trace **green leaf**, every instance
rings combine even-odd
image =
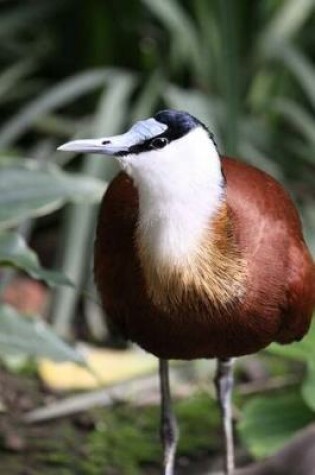
[[[308,360],[307,367],[307,375],[305,380],[302,386],[302,395],[304,400],[309,407],[314,411],[315,411],[315,363],[314,356],[313,358]]]
[[[255,398],[245,405],[241,421],[238,428],[241,437],[243,441],[255,457],[260,458],[271,455],[276,452],[286,444],[289,439],[295,435],[296,431],[304,427],[314,420],[314,414],[305,404],[300,394],[295,389],[281,395],[274,395],[272,397],[259,397]]]
[[[41,318],[35,316],[31,319],[25,316],[23,318],[13,307],[6,305],[0,305],[0,356],[23,354],[40,357],[45,357],[59,362],[66,361],[71,361],[76,363],[85,365],[85,361],[81,354],[63,341],[43,322]]]
[[[161,92],[164,88],[164,81],[161,70],[156,70],[151,75],[146,83],[143,87],[133,107],[132,112],[132,122],[142,119],[149,116],[153,113],[161,95]]]
[[[304,229],[306,241],[313,256],[315,253],[315,211],[314,202],[315,201],[311,200],[303,206]],[[314,184],[314,177],[311,177],[311,183]],[[313,318],[314,320],[315,316],[314,314]]]
[[[12,66],[8,68],[0,74],[0,101],[7,96],[10,91],[18,86],[21,79],[31,72],[34,68],[34,61],[27,59],[16,63]]]
[[[310,142],[311,146],[315,147],[315,121],[313,116],[304,108],[297,103],[291,100],[287,99],[279,99],[274,102],[274,108],[276,112],[284,117],[296,130],[300,132],[304,139]],[[315,75],[314,80],[315,82]]]
[[[275,53],[282,62],[289,68],[291,72],[299,83],[301,87],[307,95],[309,100],[315,109],[315,70],[314,66],[308,58],[300,51],[292,45],[282,45],[274,49]]]
[[[4,232],[0,234],[0,266],[8,266],[17,268],[26,272],[34,278],[37,279],[46,281],[50,285],[64,285],[71,286],[73,285],[68,278],[59,272],[46,270],[41,267],[36,254],[27,245],[23,237],[17,233],[13,232]]]
[[[105,85],[107,81],[116,76],[117,70],[105,69],[97,69],[81,73],[66,79],[49,90],[45,92],[39,97],[32,101],[19,111],[0,129],[0,146],[4,148],[9,145],[18,138],[37,121],[44,115],[69,103],[79,97]]]
[[[19,223],[22,220],[30,217],[43,215],[51,212],[62,206],[66,201],[72,201],[97,202],[101,197],[104,191],[105,187],[104,183],[95,178],[80,175],[76,175],[63,172],[51,167],[44,170],[40,169],[34,164],[29,163],[23,166],[2,167],[0,175],[0,200],[1,204],[0,213],[0,229]]]
[[[146,6],[158,19],[169,32],[173,41],[171,42],[174,54],[173,61],[176,62],[180,56],[185,61],[190,63],[191,66],[195,67],[197,71],[202,74],[203,66],[203,59],[201,53],[201,47],[198,33],[196,28],[190,17],[186,12],[181,3],[174,0],[161,0],[157,1],[153,0],[141,0]]]
[[[275,177],[281,180],[281,171],[275,162],[265,155],[263,151],[259,150],[259,148],[249,140],[241,135],[238,145],[238,155],[240,156],[250,164],[257,167]]]
[[[274,46],[275,42],[282,42],[288,40],[299,31],[309,17],[311,12],[314,8],[314,0],[288,0],[281,3],[281,6],[276,11],[262,35],[262,40],[267,44],[270,49]]]
[[[222,44],[221,60],[219,64],[219,68],[222,79],[219,86],[225,100],[224,139],[224,149],[227,153],[236,156],[239,139],[239,123],[241,111],[241,93],[240,54],[239,50],[240,40],[240,29],[238,26],[238,18],[239,10],[237,6],[237,2],[233,2],[226,0],[221,0],[217,2],[219,7],[219,14],[220,36]]]

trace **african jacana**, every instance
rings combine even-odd
[[[221,409],[226,449],[225,465],[227,474],[232,474],[234,463],[231,415],[232,357],[257,352],[272,342],[287,343],[301,339],[308,329],[315,300],[315,267],[302,235],[301,225],[297,210],[283,187],[264,172],[231,158],[220,157],[212,135],[200,121],[185,112],[165,109],[149,119],[138,122],[125,134],[107,138],[73,141],[61,146],[59,150],[110,155],[117,159],[123,170],[111,183],[104,196],[100,209],[95,247],[95,279],[106,313],[122,334],[159,358],[162,402],[161,433],[164,445],[164,475],[173,475],[177,438],[176,423],[171,407],[168,373],[168,359],[218,358],[216,386]]]

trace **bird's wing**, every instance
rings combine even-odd
[[[272,307],[274,299],[274,309],[278,308],[282,316],[277,341],[287,343],[301,338],[307,332],[315,302],[315,268],[313,260],[304,241],[301,222],[296,208],[288,193],[277,181],[265,173],[253,167],[230,158],[222,158],[223,171],[227,182],[227,192],[228,202],[234,213],[237,233],[239,241],[250,263],[252,294],[255,298],[256,306],[260,300],[262,314],[266,313],[266,302]]]
[[[138,214],[138,194],[129,176],[122,171],[110,184],[102,200],[97,227],[94,251],[94,274],[97,287],[106,313],[110,320],[124,336],[128,338],[128,328],[129,310],[137,296],[133,293],[133,289],[141,287],[136,280],[140,278],[139,265],[134,247],[135,243],[135,233]]]

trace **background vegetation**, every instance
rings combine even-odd
[[[90,270],[91,249],[97,202],[104,187],[117,170],[96,156],[76,158],[55,152],[57,145],[71,138],[110,135],[122,131],[137,119],[149,116],[160,108],[171,107],[188,110],[206,123],[214,133],[222,153],[236,155],[271,173],[289,188],[301,212],[309,245],[315,252],[315,153],[315,68],[314,0],[267,0],[263,2],[218,0],[126,0],[104,2],[77,0],[1,1],[0,34],[0,99],[2,123],[0,127],[0,230],[1,293],[3,302],[0,308],[0,353],[4,358],[9,352],[44,353],[51,357],[82,362],[80,355],[55,337],[47,325],[44,336],[32,321],[27,320],[5,302],[4,296],[17,268],[55,287],[48,314],[51,325],[58,334],[68,339],[82,337],[82,326],[85,337],[102,342],[107,334],[100,309],[85,295],[94,293]],[[314,349],[315,329],[303,343],[284,348],[271,347],[272,356],[260,358],[272,376],[283,377],[283,384],[272,397],[239,398],[236,402],[243,412],[239,428],[242,440],[254,456],[265,456],[277,449],[298,429],[314,418],[315,382]],[[40,256],[45,265],[59,270],[53,272],[43,268],[29,243],[40,252],[47,237],[52,235],[54,244]],[[282,391],[293,374],[297,378],[288,390]],[[82,323],[78,330],[78,313]]]

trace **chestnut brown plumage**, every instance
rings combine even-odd
[[[315,267],[304,241],[299,217],[295,207],[287,193],[279,183],[262,171],[230,158],[222,158],[222,165],[226,183],[226,199],[224,212],[219,212],[212,225],[216,230],[217,242],[214,243],[218,265],[227,252],[231,253],[231,268],[226,278],[233,280],[236,272],[240,280],[241,296],[232,294],[227,302],[220,305],[222,286],[217,289],[218,304],[211,307],[211,301],[205,298],[198,284],[192,290],[182,293],[183,301],[165,303],[160,307],[154,303],[147,292],[144,272],[137,243],[138,193],[130,177],[121,172],[110,185],[102,201],[97,227],[94,260],[95,279],[106,313],[124,336],[160,358],[185,359],[217,357],[232,357],[256,352],[273,342],[288,343],[301,339],[308,330],[315,301]],[[174,277],[167,282],[170,300],[183,284]],[[239,261],[233,269],[236,255],[241,261],[241,271]],[[207,263],[207,256],[203,255],[202,263]],[[213,267],[217,264],[212,260]]]
[[[266,173],[232,158],[219,157],[212,134],[199,120],[185,112],[166,110],[147,120],[136,123],[127,133],[115,137],[70,142],[62,146],[62,150],[98,153],[115,156],[124,170],[109,185],[101,204],[97,226],[94,259],[95,281],[108,318],[122,334],[159,358],[162,402],[161,434],[164,445],[164,475],[173,475],[178,433],[171,407],[167,359],[219,358],[215,382],[221,410],[226,451],[225,458],[225,474],[231,475],[234,468],[233,442],[231,418],[232,358],[258,351],[273,342],[288,343],[301,339],[308,330],[315,301],[315,266],[304,240],[297,210],[284,188]]]

